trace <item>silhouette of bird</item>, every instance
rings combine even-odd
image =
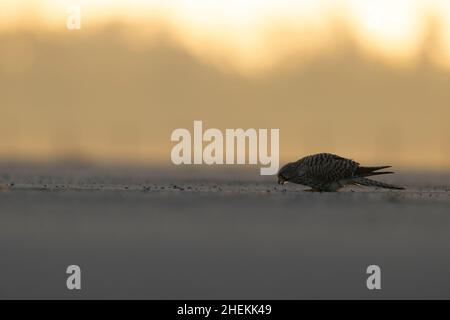
[[[334,154],[326,153],[320,153],[302,158],[297,161],[286,164],[278,171],[278,183],[281,184],[288,182],[299,184],[311,187],[310,191],[319,191],[334,192],[347,185],[359,185],[401,190],[405,188],[393,185],[369,179],[367,177],[376,175],[391,174],[391,171],[377,171],[388,168],[392,166],[376,166],[372,167],[362,166],[353,160],[344,158]]]

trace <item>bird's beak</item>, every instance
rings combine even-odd
[[[283,185],[285,184],[285,180],[283,178],[279,177],[278,178],[278,184]]]

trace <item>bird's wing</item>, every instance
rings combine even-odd
[[[332,154],[323,153],[311,156],[306,158],[302,165],[302,173],[308,178],[323,182],[330,182],[337,181],[348,178],[351,178],[356,170],[359,166],[358,163],[350,159],[348,159]]]

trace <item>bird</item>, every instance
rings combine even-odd
[[[365,186],[399,190],[406,189],[403,187],[372,180],[366,177],[387,174],[392,174],[392,171],[377,171],[392,167],[390,166],[361,166],[358,162],[330,153],[319,153],[304,157],[294,162],[287,163],[277,173],[278,183],[282,185],[288,182],[299,184],[312,188],[304,191],[334,192],[348,185],[360,185]]]

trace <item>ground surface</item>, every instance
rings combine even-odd
[[[0,243],[0,298],[74,298],[205,299],[224,298],[241,299],[360,298],[450,298],[450,192],[448,175],[424,174],[399,175],[386,181],[408,185],[405,191],[352,188],[338,193],[305,193],[300,186],[279,187],[270,179],[251,181],[245,175],[191,178],[178,176],[170,178],[164,173],[154,176],[117,170],[101,172],[76,168],[23,168],[19,166],[2,166],[0,170]],[[82,291],[76,292],[66,290],[66,267],[73,263],[82,268]],[[382,290],[374,292],[366,289],[366,267],[372,264],[380,265],[382,272]]]

